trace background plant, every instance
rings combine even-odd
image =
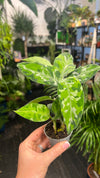
[[[20,51],[23,58],[25,56],[24,45],[24,41],[20,38],[18,38],[14,40],[13,46],[13,50],[16,51]]]
[[[34,0],[27,0],[29,1],[25,0],[20,0],[24,5],[28,6],[31,11],[37,16],[38,15],[37,10],[37,8]],[[1,10],[6,12],[6,10],[4,6],[4,1],[6,0],[0,0]],[[14,8],[12,1],[13,0],[7,0],[10,5]]]
[[[32,36],[33,36],[34,32],[35,25],[34,24],[32,19],[29,19],[31,18],[27,16],[24,12],[18,11],[19,12],[14,12],[16,13],[12,16],[13,28],[14,33],[18,35],[22,38],[23,36],[25,37],[24,44],[25,55],[26,59],[28,57],[27,50],[27,42],[29,37]]]
[[[12,35],[11,28],[5,20],[3,21],[2,17],[1,19],[0,17],[0,79],[2,79],[2,71],[1,71],[5,64],[6,64],[7,60],[10,60],[12,57],[11,47],[12,45]]]
[[[94,100],[88,100],[88,99],[86,96],[85,102],[84,109],[83,113],[82,118],[79,125],[75,131],[74,132],[72,138],[72,145],[75,144],[78,148],[77,152],[78,151],[80,150],[83,151],[83,156],[85,156],[88,152],[89,156],[88,161],[94,163],[94,169],[100,176],[100,109],[99,111],[100,105],[100,85],[99,85],[95,83],[91,85],[93,86],[92,87],[94,92]]]

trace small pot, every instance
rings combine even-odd
[[[57,143],[61,142],[62,141],[66,141],[67,140],[68,142],[72,134],[72,132],[66,137],[59,139],[51,138],[51,137],[47,135],[46,131],[46,127],[49,123],[45,126],[44,131],[44,132],[47,138],[48,138],[51,145],[52,146],[53,146]]]
[[[88,166],[87,170],[88,176],[91,178],[99,178],[99,176],[95,171],[94,172],[92,168],[94,164],[95,163],[92,163]],[[90,172],[90,170],[91,170],[91,171]]]
[[[100,46],[100,42],[97,42],[97,48],[99,48]]]

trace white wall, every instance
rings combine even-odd
[[[49,34],[47,29],[47,25],[44,18],[44,12],[45,10],[48,6],[48,4],[45,5],[37,4],[38,13],[38,17],[35,16],[30,9],[18,0],[12,0],[12,2],[16,10],[21,9],[19,10],[25,11],[25,13],[32,18],[34,23],[36,24],[35,33],[37,35],[41,35],[47,37]],[[93,3],[89,3],[88,0],[75,0],[77,1],[73,1],[77,4],[79,4],[83,6],[90,6],[90,8],[94,13],[95,11],[95,2]],[[11,7],[7,1],[8,0],[5,0],[5,5],[7,13],[7,18],[9,23],[11,24],[11,16],[14,12],[14,8]],[[60,0],[63,1],[68,1],[66,0]],[[48,1],[52,2],[50,0]],[[69,0],[70,3],[71,0]],[[100,0],[97,0],[99,1],[100,1]]]

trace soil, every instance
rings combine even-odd
[[[97,178],[94,173],[93,171],[94,169],[94,165],[92,164],[89,168],[89,173],[91,177],[92,178]],[[100,176],[98,177],[100,178]]]
[[[45,130],[47,135],[52,138],[55,139],[60,139],[64,138],[68,136],[66,129],[66,127],[62,133],[62,131],[56,132],[56,135],[54,130],[53,127],[53,122],[49,122],[46,127]],[[57,122],[57,129],[59,129],[61,124],[60,123],[59,119]]]

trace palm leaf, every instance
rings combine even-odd
[[[45,86],[44,91],[44,93],[52,97],[52,98],[56,98],[57,96],[57,87],[55,86]]]

